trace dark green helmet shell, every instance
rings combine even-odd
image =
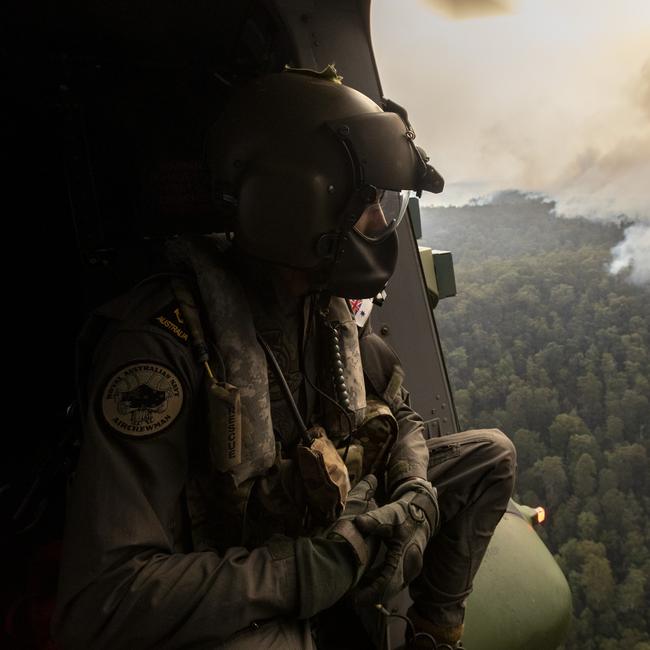
[[[340,83],[336,76],[303,71],[286,71],[262,77],[237,90],[209,134],[206,151],[215,194],[218,199],[236,205],[235,234],[239,246],[252,256],[297,268],[313,269],[327,264],[319,241],[326,234],[341,234],[354,220],[354,215],[348,215],[354,193],[367,186],[396,190],[436,190],[439,178],[413,143],[414,134],[406,119],[394,112],[387,112],[365,95]]]

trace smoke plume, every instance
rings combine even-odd
[[[556,215],[566,217],[583,216],[597,220],[611,220],[623,217],[636,223],[626,229],[624,240],[612,249],[612,260],[610,271],[614,273],[630,268],[630,282],[638,284],[650,283],[650,59],[643,66],[637,81],[631,88],[632,108],[636,107],[641,118],[633,123],[637,133],[630,133],[603,151],[594,148],[586,150],[567,166],[562,177],[549,185],[548,192],[556,199]]]
[[[466,19],[492,15],[508,14],[513,12],[514,6],[514,0],[426,0],[426,4],[435,10],[453,19]]]
[[[625,232],[625,239],[612,249],[613,259],[609,270],[616,274],[625,269],[630,269],[630,280],[636,284],[645,284],[650,283],[650,225],[642,224],[636,224],[627,228]]]
[[[626,230],[624,242],[613,250],[612,273],[629,267],[632,281],[645,282],[647,261],[650,257],[647,230],[650,226],[650,1],[626,0],[615,4],[590,0],[399,0],[375,0],[374,6],[373,42],[385,94],[407,107],[419,141],[446,182],[443,194],[423,196],[427,205],[463,205],[474,198],[509,189],[545,195],[555,202],[557,216],[633,222],[637,225]],[[456,18],[477,16],[477,20],[449,20],[440,13]],[[506,15],[480,18],[494,12]]]

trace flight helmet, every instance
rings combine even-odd
[[[397,227],[405,212],[410,191],[442,191],[443,180],[429,164],[425,153],[414,144],[415,135],[404,110],[388,100],[384,109],[362,93],[344,85],[331,65],[323,73],[291,69],[261,77],[234,92],[221,116],[208,134],[206,153],[216,201],[233,212],[236,245],[254,257],[307,271],[313,288],[344,297],[372,297],[383,289],[394,270],[397,259]]]

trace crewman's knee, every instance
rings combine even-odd
[[[491,429],[487,431],[490,442],[490,451],[494,464],[495,469],[504,474],[504,478],[514,482],[517,463],[517,455],[515,446],[510,438],[498,429]]]
[[[491,437],[495,446],[503,456],[509,459],[514,466],[516,463],[516,449],[513,442],[508,436],[498,429],[490,429]]]

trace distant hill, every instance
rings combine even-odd
[[[429,207],[421,209],[423,235],[420,243],[434,248],[452,251],[455,262],[464,264],[494,258],[511,258],[523,255],[593,246],[605,246],[610,248],[622,239],[622,230],[627,221],[622,218],[620,223],[600,223],[581,218],[568,218],[556,217],[553,213],[554,204],[539,198],[533,198],[514,191],[499,193],[490,204],[458,207],[436,208]]]

